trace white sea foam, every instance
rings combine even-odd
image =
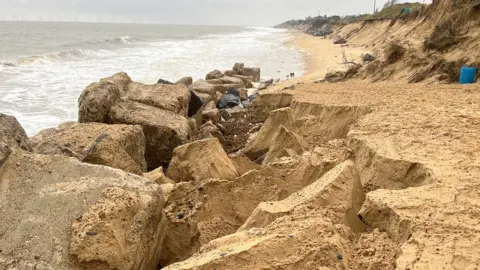
[[[160,78],[174,81],[184,76],[191,76],[195,79],[203,78],[206,73],[214,69],[230,69],[235,62],[243,62],[250,66],[260,66],[265,77],[281,78],[290,72],[301,73],[303,64],[299,53],[292,48],[286,47],[283,42],[287,37],[286,31],[270,28],[248,28],[241,32],[225,34],[209,34],[190,39],[177,39],[143,42],[138,42],[133,37],[125,36],[117,40],[110,40],[110,42],[119,42],[127,45],[104,49],[99,48],[75,49],[63,52],[23,58],[0,65],[0,112],[15,115],[30,136],[43,129],[55,126],[63,122],[77,119],[78,98],[82,90],[91,83],[121,71],[127,72],[133,80],[148,83],[154,83]],[[136,46],[129,46],[134,42]]]

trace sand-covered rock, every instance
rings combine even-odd
[[[133,82],[128,85],[125,99],[141,103],[177,113],[186,117],[190,100],[190,93],[187,87],[182,85],[177,85],[157,84],[149,85]]]
[[[0,167],[14,149],[21,149],[27,151],[32,151],[32,146],[30,141],[27,136],[25,131],[15,117],[0,113]]]
[[[265,164],[273,161],[277,158],[299,154],[303,154],[304,150],[305,142],[303,142],[303,139],[293,132],[287,129],[282,125],[275,132],[270,145],[269,150],[263,162]]]
[[[191,86],[189,85],[193,84],[193,78],[191,77],[185,77],[181,79],[176,82],[175,84],[183,84],[187,86]]]
[[[209,121],[210,121],[214,124],[218,124],[221,120],[221,118],[222,118],[219,110],[217,109],[211,109],[207,110],[204,110],[202,113],[202,122],[205,123]]]
[[[164,233],[164,220],[162,212],[164,201],[161,194],[160,186],[144,178],[106,167],[82,163],[76,159],[62,156],[49,156],[19,152],[13,153],[0,169],[0,210],[2,218],[0,225],[0,269],[132,269],[155,269],[159,261],[161,244]]]
[[[202,140],[212,138],[217,138],[223,146],[224,142],[225,144],[225,139],[221,130],[220,129],[218,124],[216,125],[211,122],[213,121],[208,121],[199,128],[195,135],[195,140]]]
[[[268,93],[259,92],[258,96],[257,97],[252,103],[253,106],[262,106],[269,107],[275,109],[281,108],[288,107],[292,104],[293,99],[293,95],[289,93],[277,92],[266,92]]]
[[[190,181],[197,182],[204,179],[212,178],[216,178],[228,180],[232,180],[239,175],[234,165],[228,157],[218,139],[206,139],[197,141],[184,145],[178,147],[174,150],[173,157],[168,168],[166,176],[177,182],[188,182]]]
[[[168,166],[174,149],[178,146],[184,144],[189,141],[191,134],[191,129],[188,120],[184,117],[178,114],[151,106],[131,101],[123,101],[115,104],[110,110],[109,117],[112,123],[117,124],[141,125],[146,139],[146,145],[145,158],[147,162],[148,170],[152,170],[162,166]]]
[[[174,184],[175,182],[167,177],[165,175],[162,167],[160,167],[150,172],[146,173],[143,174],[143,177],[145,177],[155,182],[160,185],[169,184]]]
[[[259,228],[266,227],[276,219],[283,216],[289,215],[297,211],[302,213],[311,212],[328,207],[337,209],[333,215],[338,218],[334,223],[344,223],[356,231],[360,232],[364,230],[364,226],[356,215],[360,209],[365,198],[359,176],[352,161],[346,161],[327,173],[317,181],[290,196],[284,200],[275,202],[261,202],[240,230],[248,230],[252,228]]]
[[[246,155],[253,160],[255,160],[266,154],[268,152],[272,142],[272,140],[279,126],[282,125],[286,128],[291,128],[293,125],[293,121],[290,108],[283,108],[270,112],[265,122],[260,129],[258,133],[253,140],[248,143],[242,151]]]
[[[129,125],[110,125],[99,123],[83,123],[69,122],[61,125],[56,128],[47,129],[40,132],[31,138],[34,152],[39,154],[52,155],[64,155],[77,158],[81,161],[113,167],[137,174],[147,170],[147,165],[145,159],[145,137],[141,126]]]

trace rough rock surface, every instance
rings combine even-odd
[[[254,82],[259,82],[261,77],[261,72],[260,68],[244,67],[241,71],[241,75],[247,76],[251,76],[252,77]]]
[[[293,154],[303,154],[305,143],[298,135],[281,125],[277,130],[272,139],[271,144],[265,158],[263,162],[265,164],[271,162],[277,158],[278,158]]]
[[[196,141],[197,140],[201,140],[211,138],[217,138],[223,146],[224,143],[225,145],[225,139],[222,132],[219,128],[218,125],[213,124],[213,122],[209,121],[208,121],[200,127],[194,137]]]
[[[110,125],[98,123],[81,123],[69,122],[61,125],[56,128],[47,129],[40,132],[31,138],[34,153],[49,155],[64,155],[77,158],[82,161],[94,164],[99,164],[121,169],[138,174],[147,169],[147,165],[145,159],[145,138],[141,126],[127,125]],[[121,163],[125,163],[122,167]]]
[[[202,113],[202,122],[205,123],[209,121],[212,121],[213,124],[217,124],[219,123],[221,119],[221,115],[219,110],[217,109],[213,109],[209,110],[204,110]]]
[[[293,125],[293,121],[290,108],[283,108],[270,112],[268,117],[265,122],[262,126],[258,133],[250,143],[248,143],[242,151],[246,155],[253,160],[255,160],[266,154],[271,146],[272,140],[279,126],[282,125],[286,128],[291,128]]]
[[[241,74],[244,68],[244,64],[242,63],[235,63],[232,69],[234,73],[235,72],[237,74]]]
[[[205,80],[216,79],[221,78],[225,75],[221,72],[222,71],[216,70],[209,72],[206,76]]]
[[[117,84],[106,81],[99,81],[101,82],[94,83],[90,85],[83,91],[78,100],[79,106],[78,121],[82,123],[89,122],[99,122],[103,123],[108,122],[108,114],[111,108],[116,102],[120,100],[121,93]]]
[[[176,82],[175,84],[185,84],[187,86],[191,86],[189,85],[193,84],[193,78],[191,77],[185,77],[181,79]]]
[[[228,180],[232,180],[239,175],[234,165],[223,149],[218,139],[207,139],[198,141],[177,147],[174,151],[173,156],[167,171],[166,176],[177,182],[186,182],[190,181],[197,182],[204,179],[212,178],[216,178]]]
[[[15,117],[0,113],[0,167],[14,149],[21,149],[27,151],[32,151],[31,143],[25,132],[23,128],[20,124]]]
[[[189,88],[197,93],[201,93],[211,95],[209,96],[214,96],[214,95],[216,91],[216,85],[209,83],[204,80],[198,80],[193,83],[193,84],[189,86]]]
[[[189,141],[191,134],[191,129],[188,120],[183,116],[151,106],[146,105],[130,101],[123,101],[115,104],[110,110],[109,117],[113,124],[119,124],[138,125],[142,126],[146,141],[146,145],[145,158],[147,162],[148,170],[152,170],[162,166],[167,166],[170,161],[173,151],[176,147]]]
[[[133,82],[128,85],[125,99],[141,103],[159,108],[165,110],[171,111],[180,115],[187,116],[189,101],[190,103],[190,93],[187,87],[180,85],[172,85],[162,84],[146,85],[141,83]]]
[[[238,85],[242,87],[245,87],[245,85],[242,79],[234,77],[226,76],[224,76],[220,78],[207,80],[208,83],[217,84],[234,84]]]
[[[263,106],[270,107],[274,109],[289,107],[292,103],[293,99],[293,95],[292,94],[280,92],[281,93],[275,92],[271,93],[271,92],[264,93],[260,91],[257,97],[252,103],[253,106]]]
[[[160,185],[169,184],[174,184],[175,182],[167,177],[165,175],[162,167],[160,167],[150,172],[146,173],[143,174],[144,177],[149,179],[155,182]]]
[[[0,210],[2,214],[0,225],[0,268],[7,269],[154,269],[158,263],[162,239],[164,235],[164,220],[162,212],[164,201],[161,195],[160,186],[144,178],[106,167],[84,164],[73,158],[61,156],[47,156],[15,151],[0,169]]]

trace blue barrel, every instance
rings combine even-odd
[[[477,74],[477,68],[473,67],[468,67],[464,66],[461,68],[460,77],[460,84],[471,84],[475,82]]]

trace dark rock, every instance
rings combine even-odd
[[[194,91],[190,91],[191,97],[189,104],[188,111],[188,117],[190,117],[194,116],[203,105],[204,104],[202,100]]]
[[[157,84],[165,84],[170,85],[175,84],[171,82],[163,79],[159,79],[157,82]]]

